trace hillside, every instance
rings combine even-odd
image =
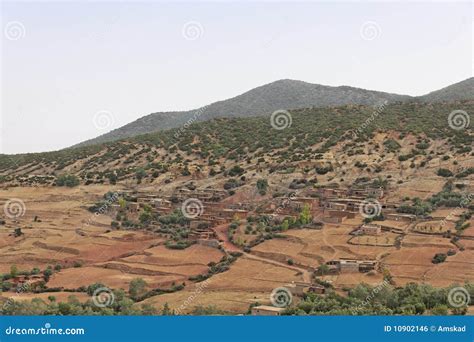
[[[423,283],[422,293],[447,292],[449,287],[471,283],[474,278],[474,226],[472,199],[474,179],[473,131],[467,127],[453,130],[448,123],[449,114],[456,110],[474,111],[474,100],[449,103],[398,102],[380,107],[349,105],[327,108],[304,108],[290,111],[291,125],[279,130],[272,127],[271,117],[223,118],[193,124],[185,129],[172,129],[107,143],[53,152],[0,157],[0,197],[5,201],[0,234],[0,271],[5,279],[14,270],[42,279],[33,292],[22,293],[12,286],[0,296],[0,304],[15,294],[15,300],[34,300],[33,304],[9,305],[6,314],[24,314],[33,306],[38,314],[63,306],[48,307],[36,303],[53,295],[56,302],[64,302],[73,295],[82,302],[90,303],[96,288],[131,297],[116,304],[114,312],[130,314],[132,308],[122,309],[124,302],[149,315],[165,306],[182,313],[199,314],[199,306],[212,307],[218,314],[243,314],[256,302],[267,304],[274,289],[296,282],[322,284],[326,293],[319,300],[332,299],[328,311],[311,311],[326,314],[416,314],[404,304],[380,309],[380,304],[360,310],[354,301],[349,309],[347,299],[364,287],[390,283],[396,292],[407,286],[412,294],[417,282]],[[196,291],[197,286],[205,286],[196,302],[186,307],[182,303]],[[101,308],[84,304],[83,309],[90,313],[111,314]],[[139,294],[129,290],[138,277],[145,282]],[[347,273],[341,268],[347,259],[354,260],[358,266]],[[302,303],[295,295],[294,311]],[[431,305],[422,312],[437,312]]]
[[[465,80],[454,84],[420,97],[418,99],[425,102],[435,102],[452,101],[472,99],[474,98],[474,77]]]
[[[429,166],[431,160],[438,160],[442,154],[454,160],[472,161],[473,134],[471,129],[453,130],[448,123],[448,114],[461,107],[468,112],[474,112],[474,101],[465,101],[454,103],[427,104],[417,103],[397,103],[385,106],[371,122],[367,123],[377,112],[372,106],[352,105],[329,108],[310,108],[291,111],[292,125],[284,130],[272,129],[269,116],[248,118],[228,118],[193,124],[183,131],[175,129],[143,135],[115,142],[51,152],[0,157],[0,173],[4,182],[25,184],[44,183],[53,183],[58,175],[72,173],[80,177],[82,182],[89,184],[107,182],[111,179],[130,182],[144,169],[144,178],[151,182],[190,174],[192,169],[199,175],[214,174],[239,163],[242,167],[263,168],[269,172],[298,168],[328,167],[327,178],[339,176],[346,171],[370,174],[387,169],[395,173],[409,164],[413,164],[405,173],[410,174]],[[462,165],[454,166],[457,171]]]
[[[259,116],[283,109],[296,109],[314,107],[330,107],[351,104],[358,105],[379,105],[385,102],[409,101],[432,102],[467,100],[474,100],[474,77],[419,97],[414,97],[369,90],[346,86],[334,87],[287,79],[278,81],[258,87],[236,97],[211,104],[195,110],[176,112],[159,112],[150,114],[112,131],[76,145],[74,147],[93,145],[99,143],[112,141],[158,131],[179,127],[188,122],[198,122],[218,118],[249,117]]]
[[[267,114],[280,109],[293,109],[313,107],[328,107],[349,104],[376,105],[387,101],[391,102],[409,99],[408,96],[380,92],[345,86],[333,87],[285,79],[261,86],[233,98],[211,104],[200,109],[181,112],[164,112],[152,113],[124,126],[90,140],[81,143],[75,146],[82,146],[111,141],[156,131],[179,127],[185,124],[188,120],[203,121],[223,117],[249,117]]]

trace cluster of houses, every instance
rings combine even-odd
[[[384,200],[385,190],[381,187],[374,187],[370,185],[363,186],[358,185],[348,188],[328,187],[321,187],[317,189],[315,194],[320,200],[320,207],[323,213],[322,217],[322,221],[326,223],[332,223],[336,224],[344,222],[344,220],[353,218],[359,214],[360,209],[369,198],[376,200],[380,203],[380,210],[388,220],[411,222],[416,219],[416,215],[397,213],[400,203],[392,203]]]
[[[219,225],[229,223],[236,219],[245,219],[254,208],[247,203],[229,204],[222,203],[222,200],[228,195],[226,191],[211,188],[199,189],[190,189],[185,187],[178,188],[169,196],[131,191],[124,191],[120,194],[126,199],[126,209],[129,214],[137,214],[145,207],[151,208],[152,212],[162,215],[168,215],[172,213],[176,210],[180,210],[183,202],[189,199],[196,199],[200,201],[199,215],[191,219],[190,226],[191,232],[190,239],[195,240],[200,243],[217,247],[219,243],[216,238],[216,235],[212,228]],[[111,209],[120,210],[120,204],[112,204]],[[151,224],[158,224],[152,221]]]

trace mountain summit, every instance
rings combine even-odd
[[[265,115],[281,109],[296,109],[312,107],[330,107],[350,104],[361,105],[378,105],[385,102],[410,101],[435,102],[441,102],[470,99],[474,99],[474,77],[419,97],[414,97],[370,90],[347,86],[341,86],[335,87],[309,83],[297,80],[283,79],[253,89],[230,99],[219,101],[195,110],[176,112],[159,112],[150,114],[130,123],[96,138],[85,141],[75,146],[84,146],[107,142],[167,129],[179,127],[188,122],[206,121],[212,119],[230,117],[251,117]]]
[[[326,107],[350,104],[375,105],[386,101],[393,102],[411,99],[407,96],[387,93],[346,86],[335,87],[309,83],[297,80],[283,79],[253,89],[235,97],[225,100],[216,102],[196,110],[177,112],[161,112],[153,113],[98,137],[81,143],[75,146],[83,146],[106,142],[161,130],[179,127],[189,120],[198,121],[205,121],[216,118],[227,117],[248,117],[264,115],[282,109],[295,109],[311,107]]]

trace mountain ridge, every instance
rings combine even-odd
[[[327,107],[350,104],[377,105],[385,102],[404,101],[410,99],[410,96],[363,89],[345,85],[336,87],[288,79],[283,79],[259,86],[232,98],[215,102],[203,107],[186,111],[157,112],[146,115],[130,123],[97,137],[72,146],[77,147],[112,141],[167,129],[180,127],[190,120],[195,121],[206,121],[214,118],[225,117],[249,117],[265,115],[280,109],[296,109],[312,107]]]
[[[416,97],[359,88],[345,85],[341,86],[331,86],[309,83],[304,81],[288,79],[283,79],[259,86],[232,98],[215,102],[200,108],[184,111],[156,112],[144,116],[123,126],[95,138],[90,139],[72,146],[77,147],[86,146],[128,138],[143,134],[179,127],[187,123],[205,121],[216,118],[251,117],[265,115],[281,109],[287,110],[314,107],[330,107],[349,104],[362,105],[379,105],[386,102],[411,101],[434,102],[469,99],[474,99],[474,77],[467,79],[421,96]]]

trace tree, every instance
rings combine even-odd
[[[132,299],[136,300],[143,296],[146,292],[147,285],[146,281],[141,278],[135,278],[130,282],[129,287],[129,294]]]
[[[329,271],[329,266],[325,264],[323,264],[318,267],[318,273],[322,275],[324,275],[328,273]]]
[[[139,219],[141,223],[146,224],[150,222],[152,218],[152,214],[150,212],[146,211],[145,211],[140,214]]]
[[[438,168],[437,174],[438,176],[447,177],[452,177],[453,175],[453,173],[448,169],[440,168],[439,170]]]
[[[12,265],[10,268],[10,274],[11,278],[15,278],[18,274],[18,270],[16,265]]]
[[[268,183],[266,179],[261,179],[257,180],[256,186],[260,195],[265,195],[268,187]]]
[[[301,224],[305,225],[306,224],[310,223],[312,220],[312,218],[310,208],[308,204],[305,204],[302,211],[301,211],[299,219],[300,219]]]
[[[161,315],[166,316],[173,315],[173,313],[169,307],[168,303],[165,303],[163,308],[161,312]]]
[[[445,305],[437,305],[431,309],[431,314],[434,315],[439,315],[444,316],[448,314],[448,307]]]
[[[23,233],[21,229],[22,228],[15,228],[14,231],[14,237],[18,237],[22,235],[23,235]]]
[[[52,268],[49,267],[43,271],[43,275],[46,282],[49,281],[50,277],[53,273]]]
[[[74,187],[80,184],[80,182],[79,178],[74,175],[69,175],[65,174],[67,175],[62,175],[58,177],[56,182],[57,186],[61,186]]]
[[[143,178],[146,177],[146,171],[142,168],[140,168],[136,171],[135,176],[137,179],[137,183],[140,184]]]

